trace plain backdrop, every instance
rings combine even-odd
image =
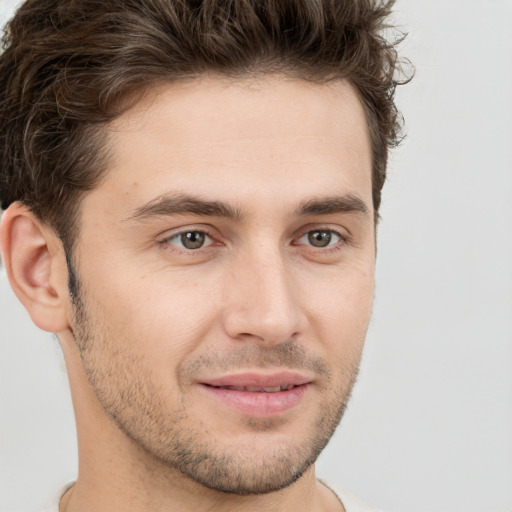
[[[402,147],[393,153],[384,198],[379,237],[376,301],[359,381],[342,425],[318,462],[318,475],[350,489],[386,510],[397,512],[512,512],[512,54],[512,0],[398,0],[396,20],[409,35],[401,50],[417,67],[415,80],[398,92],[398,103],[406,118],[408,136]],[[23,512],[36,511],[57,488],[75,477],[77,462],[74,422],[65,371],[57,340],[34,327],[10,290],[5,274],[0,271],[0,511]],[[3,24],[18,2],[0,0],[0,20]]]

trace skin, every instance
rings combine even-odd
[[[1,235],[3,256],[12,286],[37,325],[58,335],[67,365],[76,416],[79,446],[79,478],[61,501],[60,511],[137,511],[258,510],[335,511],[343,508],[334,495],[316,480],[313,463],[339,422],[355,379],[371,311],[374,284],[375,232],[371,190],[371,151],[363,109],[350,84],[341,81],[320,85],[276,76],[236,81],[214,77],[162,86],[148,91],[140,102],[107,127],[111,161],[104,181],[82,199],[80,231],[72,257],[79,286],[74,304],[68,292],[68,271],[63,247],[53,232],[17,202],[4,213]],[[309,384],[297,404],[281,413],[263,417],[234,409],[204,391],[203,380],[249,371],[264,375],[287,370],[307,376]],[[183,248],[183,233],[195,238],[205,236],[204,245],[194,249]],[[184,213],[184,197],[189,208],[192,200],[223,206],[207,212],[202,204]],[[331,238],[325,247],[314,247],[315,237]]]

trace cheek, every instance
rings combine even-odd
[[[91,299],[112,335],[130,351],[144,354],[145,358],[150,358],[161,362],[168,373],[170,363],[175,366],[205,338],[212,324],[212,319],[215,315],[214,307],[216,303],[213,282],[172,271],[126,279],[112,272],[102,280],[103,286],[97,287],[90,292]]]
[[[345,273],[341,272],[332,276],[324,290],[317,289],[310,297],[310,324],[328,349],[330,355],[343,359],[357,361],[361,353],[372,310],[374,286],[374,275],[373,270],[360,270]]]

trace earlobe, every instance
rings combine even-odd
[[[46,226],[25,206],[20,203],[14,203],[3,214],[0,229],[0,245],[4,262],[9,280],[15,293],[27,310],[34,323],[42,329],[51,332],[60,332],[69,326],[66,312],[66,305],[68,300],[67,285],[67,270],[65,257],[61,242],[51,230]]]

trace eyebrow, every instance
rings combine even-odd
[[[234,208],[224,202],[205,200],[194,196],[182,194],[168,194],[158,197],[135,209],[124,221],[137,220],[141,221],[156,217],[176,215],[192,214],[206,216],[222,217],[237,221],[241,220],[244,216],[243,212],[238,208]]]
[[[360,213],[366,216],[369,214],[369,208],[363,200],[356,196],[349,194],[342,196],[336,196],[309,200],[301,203],[294,213],[299,216],[324,215],[342,213]]]
[[[206,200],[194,196],[183,194],[167,194],[151,200],[133,211],[124,221],[143,221],[156,217],[191,214],[205,216],[225,218],[236,221],[242,220],[245,216],[244,212],[223,202]],[[369,209],[363,200],[353,195],[349,195],[312,199],[302,202],[294,212],[296,216],[326,215],[340,213],[361,213],[368,216]]]

